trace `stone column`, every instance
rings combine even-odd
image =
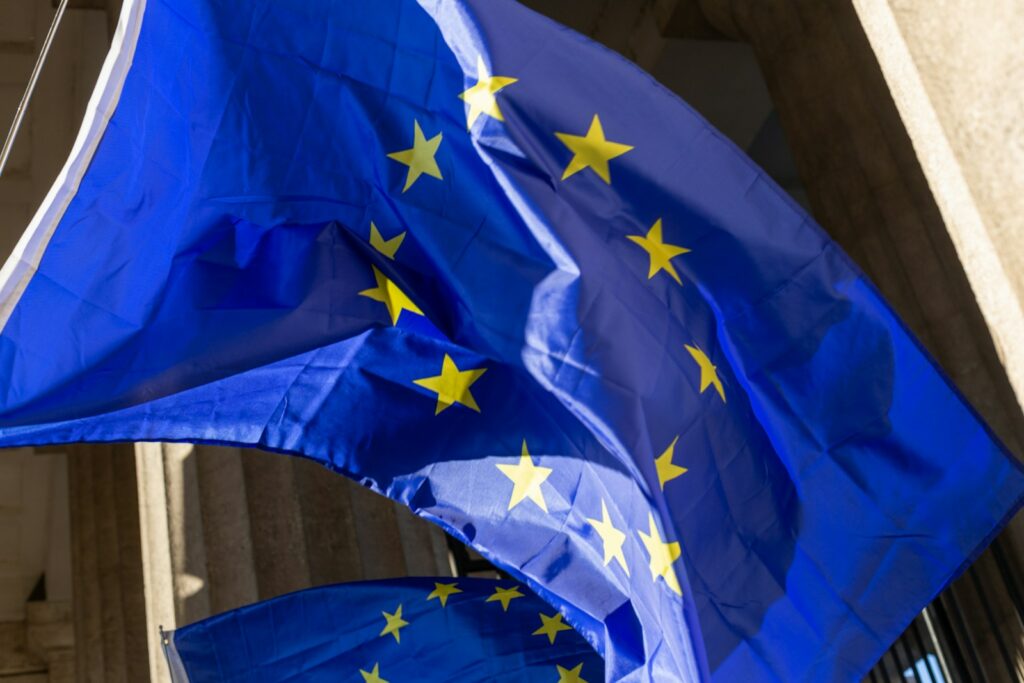
[[[131,445],[116,444],[72,447],[68,456],[72,551],[73,600],[76,667],[79,683],[146,680],[149,674],[148,652],[145,644],[146,620],[135,469]]]
[[[76,679],[74,647],[74,632],[70,601],[44,601],[27,603],[26,634],[27,649],[47,664],[47,683],[75,683]]]
[[[28,648],[26,623],[22,621],[6,621],[0,623],[0,680],[12,680],[21,683],[47,683],[47,664]]]
[[[136,444],[135,455],[145,591],[150,681],[169,681],[156,628],[172,629],[233,608],[308,587],[340,582],[417,574],[450,575],[443,533],[389,501],[309,460],[258,451],[200,444]]]
[[[205,550],[207,579],[209,587],[208,613],[215,614],[257,601],[259,596],[246,496],[245,482],[240,449],[210,446],[197,446],[195,459],[197,491],[191,498],[193,506],[199,509],[202,522],[202,539]]]
[[[311,583],[302,516],[295,474],[295,462],[291,459],[270,453],[253,452],[245,454],[242,460],[246,493],[245,504],[249,518],[259,598],[265,599],[308,587]]]

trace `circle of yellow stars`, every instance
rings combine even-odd
[[[612,184],[611,162],[634,150],[634,146],[609,139],[599,114],[594,113],[584,134],[555,131],[554,136],[572,153],[560,177],[563,182],[589,169],[605,184]],[[482,411],[471,389],[486,371],[487,367],[461,368],[450,355],[444,354],[439,374],[412,380],[414,384],[436,395],[435,416],[458,404],[478,413]],[[549,512],[544,490],[554,469],[537,464],[524,439],[517,463],[496,463],[496,467],[512,484],[507,510],[509,514],[527,500],[543,512]],[[498,95],[519,81],[514,77],[493,75],[481,56],[477,56],[476,82],[457,96],[465,103],[467,131],[484,118],[505,122]],[[663,273],[680,286],[684,282],[677,269],[678,259],[692,250],[667,240],[664,221],[659,216],[645,233],[625,236],[647,255],[647,281]],[[413,147],[389,153],[388,158],[407,167],[402,193],[409,191],[422,176],[444,180],[436,158],[444,137],[440,131],[428,138],[417,119],[413,120]],[[648,530],[635,532],[647,554],[653,580],[661,579],[676,595],[682,594],[673,566],[681,554],[680,543],[664,541],[654,515],[649,515]],[[359,294],[385,305],[392,324],[396,325],[403,314],[424,316],[422,309],[386,274],[372,265],[375,286],[362,290]],[[616,564],[626,576],[630,575],[624,548],[628,535],[617,527],[605,500],[601,500],[600,518],[585,519],[601,541],[604,565]],[[727,400],[725,388],[716,365],[696,343],[684,345],[699,375],[699,394],[712,387],[723,403]],[[678,435],[653,462],[661,490],[689,470],[675,461]],[[404,231],[387,239],[371,221],[369,239],[370,247],[392,262],[407,235]],[[554,639],[558,632],[567,628],[558,616],[541,615],[542,625],[536,633]],[[400,629],[405,625],[400,604],[394,614],[384,613],[389,620],[381,635],[392,634],[398,642]],[[450,596],[461,591],[453,584],[437,583],[428,599],[437,599],[444,608]],[[497,601],[507,611],[510,600],[523,596],[515,588],[499,589],[487,601]],[[558,668],[561,681],[583,683],[579,667],[571,669]],[[371,672],[361,672],[367,681],[381,681],[376,665]]]

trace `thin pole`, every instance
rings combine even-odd
[[[940,640],[930,615],[930,610],[934,609],[934,605],[939,602],[938,596],[933,604],[928,606],[922,611],[921,616],[926,627],[930,639],[933,644],[943,678],[948,683],[954,680],[951,674],[950,669],[946,661],[946,656],[945,652],[948,646]],[[951,636],[948,631],[944,635],[947,642]]]
[[[12,124],[0,153],[0,175],[2,175],[12,150],[40,74],[47,57],[57,30],[63,17],[68,4],[68,0],[61,0],[47,34],[25,90],[17,109]]]

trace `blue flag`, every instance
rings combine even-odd
[[[564,621],[563,616],[516,582],[459,578],[413,578],[344,584],[309,589],[233,610],[164,634],[164,646],[174,683],[276,683],[280,681],[390,683],[446,683],[537,682],[598,683],[604,678],[602,658]]]
[[[399,501],[471,545],[558,607],[605,657],[607,681],[833,681],[859,678],[926,603],[967,565],[1021,503],[1024,476],[846,255],[774,183],[693,111],[626,60],[508,0],[249,1],[227,0],[126,1],[116,40],[71,159],[0,277],[0,445],[122,440],[184,440],[239,444],[310,457]]]

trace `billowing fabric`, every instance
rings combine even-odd
[[[608,681],[853,681],[863,674],[926,603],[964,568],[1020,505],[1024,476],[850,260],[776,185],[699,116],[630,63],[509,0],[249,0],[131,0],[79,147],[4,273],[0,362],[0,445],[123,440],[185,440],[253,446],[310,457],[391,497],[465,541],[558,607],[604,656]]]
[[[522,586],[511,581],[444,577],[399,579],[342,584],[308,589],[227,612],[164,634],[164,647],[174,683],[253,683],[362,681],[372,683],[515,683],[524,682],[551,683],[560,679],[597,682],[603,679],[603,662],[593,648],[564,622],[563,616]]]

